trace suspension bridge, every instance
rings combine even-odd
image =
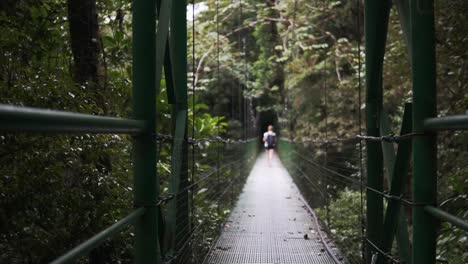
[[[437,228],[440,221],[445,221],[463,230],[468,231],[468,222],[437,207],[437,132],[449,130],[467,130],[468,115],[437,117],[433,2],[429,0],[394,1],[398,8],[411,59],[413,101],[405,105],[399,136],[388,129],[388,119],[383,109],[382,72],[390,1],[365,1],[364,12],[365,19],[366,113],[367,135],[362,134],[360,110],[356,123],[356,136],[345,138],[329,138],[298,142],[281,137],[274,161],[269,165],[264,154],[259,152],[260,138],[256,137],[257,129],[244,125],[241,139],[189,137],[188,110],[187,46],[187,26],[185,1],[162,0],[158,1],[134,0],[133,8],[133,117],[128,119],[5,105],[0,105],[0,131],[9,133],[76,134],[126,134],[133,137],[134,204],[129,206],[129,215],[58,257],[53,263],[70,263],[87,254],[128,226],[133,225],[135,229],[134,263],[193,263],[201,259],[206,263],[398,263],[435,264]],[[340,226],[330,216],[329,199],[340,189],[356,190],[360,195],[357,203],[350,205],[360,213],[358,218],[345,220],[356,226],[356,232],[349,235],[361,245],[356,249],[333,240],[333,234]],[[167,97],[174,110],[172,135],[157,134],[156,96],[159,92],[163,71],[167,86]],[[158,151],[164,148],[170,149],[171,165],[168,190],[160,190],[160,177],[157,172]],[[212,232],[220,234],[215,241],[209,241],[210,251],[202,250],[207,245],[195,243],[195,237],[203,241],[203,234]],[[412,191],[409,197],[405,192],[409,169],[412,168]],[[332,155],[344,159],[335,165],[326,159]],[[410,226],[403,208],[411,208],[411,233]],[[197,217],[205,213],[217,219],[211,221]],[[322,149],[326,155],[316,156],[316,149]],[[219,36],[217,42],[218,68],[219,72]],[[218,221],[223,214],[229,215],[225,221]],[[245,110],[248,100],[244,98],[242,103]],[[358,109],[363,104],[359,95]],[[345,255],[344,250],[355,254]]]
[[[270,165],[265,154],[260,154],[247,180],[242,193],[233,211],[223,227],[220,237],[214,245],[208,256],[207,263],[342,263],[343,256],[326,234],[318,222],[315,214],[305,201],[295,184],[280,160],[275,158]]]

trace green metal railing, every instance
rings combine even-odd
[[[385,0],[379,1],[365,0],[366,86],[366,104],[367,136],[298,142],[283,139],[280,143],[280,154],[298,180],[303,180],[297,185],[304,185],[314,190],[316,207],[327,206],[330,195],[327,185],[336,185],[342,190],[349,187],[365,189],[366,194],[365,249],[364,259],[370,264],[397,263],[434,264],[436,260],[436,247],[437,233],[440,221],[445,221],[465,231],[468,231],[468,222],[437,207],[437,131],[468,130],[468,115],[437,117],[437,107],[434,8],[433,0]],[[383,107],[383,69],[387,31],[392,4],[396,5],[408,50],[412,73],[412,104],[406,104],[402,120],[400,136],[393,136],[390,130],[389,118]],[[367,182],[363,183],[353,177],[361,173],[355,169],[360,166],[354,163],[346,173],[339,173],[346,168],[345,164],[327,164],[327,158],[318,156],[316,162],[310,153],[326,153],[334,143],[344,152],[347,143],[352,148],[358,148],[353,144],[361,140],[366,140],[367,158],[366,162]],[[412,200],[402,197],[412,161]],[[409,227],[403,206],[412,207],[412,239],[410,239]],[[392,248],[394,239],[398,248],[398,257],[392,255]],[[399,144],[396,153],[394,147],[395,141]],[[355,157],[359,155],[352,152],[351,156]],[[322,219],[328,225],[328,219]],[[384,170],[388,176],[384,178]],[[388,190],[384,190],[384,186],[388,186]],[[386,199],[387,206],[383,207]]]
[[[388,252],[391,248],[393,237],[396,233],[396,222],[401,213],[399,206],[403,201],[387,198],[401,196],[402,178],[407,174],[406,169],[412,153],[413,167],[413,200],[409,205],[413,207],[413,228],[412,249],[409,243],[398,243],[400,251],[407,252],[411,255],[400,255],[401,260],[407,263],[422,264],[435,263],[438,220],[446,221],[467,231],[467,222],[437,208],[437,155],[436,132],[446,130],[466,130],[468,126],[468,116],[464,115],[436,118],[436,69],[435,46],[434,11],[434,0],[396,0],[395,4],[399,14],[411,62],[413,87],[412,126],[408,129],[415,135],[412,139],[412,146],[406,143],[400,143],[396,157],[386,157],[393,162],[383,162],[389,147],[383,144],[367,142],[367,162],[368,186],[379,192],[367,190],[367,237],[370,242],[367,248],[367,262],[372,263],[373,256],[377,254],[377,263],[388,262],[384,254],[373,249],[372,245],[376,245],[382,252]],[[365,0],[366,71],[366,80],[367,96],[366,100],[367,120],[367,134],[373,136],[382,136],[382,73],[389,15],[392,3],[388,0],[380,1]],[[390,196],[379,195],[383,190],[383,170],[384,166],[394,172],[390,185]],[[384,219],[383,198],[390,199]],[[399,233],[396,242],[410,241]]]
[[[143,139],[145,134],[149,136],[151,142],[145,142],[150,144],[153,142],[151,129],[147,122],[140,120],[127,119],[89,115],[65,112],[4,105],[0,105],[0,130],[7,132],[31,132],[54,133],[122,133],[136,136],[135,145]],[[67,263],[77,258],[86,254],[105,240],[132,223],[137,224],[144,216],[148,215],[147,207],[140,207],[121,220],[93,237],[53,262],[54,263]],[[155,151],[155,147],[147,153],[139,151],[141,156],[151,155],[151,151]],[[156,199],[158,195],[149,193]],[[150,166],[155,167],[155,159],[154,166],[152,162]],[[140,177],[146,177],[146,175],[141,174]]]
[[[135,263],[160,263],[161,255],[158,237],[161,232],[159,198],[159,179],[156,168],[157,157],[155,136],[156,126],[156,97],[159,90],[162,70],[164,63],[170,103],[174,105],[174,137],[172,187],[174,192],[178,190],[177,182],[182,182],[181,177],[187,177],[187,150],[185,139],[187,135],[187,85],[186,74],[187,70],[186,23],[186,1],[156,0],[134,0],[133,6],[133,99],[134,119],[126,119],[20,107],[0,105],[0,131],[13,132],[74,133],[129,134],[133,136],[134,205],[135,210],[125,217],[54,261],[53,263],[68,263],[86,254],[122,229],[131,224],[135,225]],[[175,216],[173,216],[170,224],[176,227]],[[177,221],[183,219],[178,215]],[[188,218],[187,211],[184,218]]]
[[[130,224],[134,224],[137,219],[142,217],[145,212],[145,208],[139,208],[134,211],[119,221],[94,236],[65,254],[52,262],[53,263],[68,263],[78,258],[87,254],[92,250],[100,245],[104,241],[120,231]]]
[[[133,145],[134,189],[134,196],[135,210],[124,218],[91,238],[56,260],[52,263],[68,263],[84,255],[123,228],[131,224],[135,224],[135,263],[159,263],[158,240],[159,227],[158,222],[158,215],[159,181],[156,169],[156,143],[154,139],[156,124],[156,93],[159,89],[159,81],[155,77],[157,67],[156,60],[161,65],[161,50],[165,45],[167,36],[160,36],[162,30],[158,32],[158,39],[164,39],[162,46],[156,46],[156,22],[157,18],[155,8],[158,1],[134,0],[133,5],[133,99],[134,119],[124,119],[38,109],[17,107],[4,105],[0,105],[0,131],[17,132],[75,133],[118,133],[134,135]],[[185,1],[176,1],[173,13],[178,15],[179,20],[185,21]],[[173,25],[172,34],[176,36],[186,34],[186,30]],[[185,45],[179,45],[179,56],[186,57]],[[159,18],[160,24],[167,25],[167,16],[162,24]],[[166,6],[173,1],[165,0]],[[179,87],[179,94],[185,92]],[[181,63],[182,71],[186,70]],[[159,58],[156,53],[158,48]],[[166,11],[159,14],[167,14]],[[160,71],[162,66],[158,65]]]
[[[126,134],[133,136],[134,210],[128,215],[71,250],[52,262],[55,264],[72,262],[86,255],[102,243],[130,225],[135,225],[134,263],[188,263],[192,257],[201,253],[203,248],[192,254],[189,247],[197,232],[203,232],[203,224],[220,224],[198,219],[200,223],[194,226],[196,210],[202,210],[194,207],[197,198],[204,203],[215,203],[218,209],[223,198],[230,207],[239,192],[256,156],[257,143],[255,139],[232,141],[219,138],[205,139],[189,139],[187,133],[188,124],[187,59],[187,46],[186,1],[158,0],[134,0],[133,8],[133,119],[128,119],[5,105],[0,105],[0,132],[21,132],[50,134],[63,133]],[[156,134],[156,101],[160,88],[163,67],[165,75],[168,101],[172,106],[172,134],[162,137]],[[157,143],[171,143],[171,171],[169,177],[169,194],[160,195],[160,180],[157,170]],[[194,178],[195,170],[195,148],[206,155],[207,151],[217,150],[217,163],[224,163],[212,171]],[[189,144],[193,147],[191,177],[189,180],[188,155]],[[207,183],[215,193],[203,192],[203,198],[197,197],[197,192]],[[196,161],[199,166],[210,167],[201,158]],[[165,214],[164,218],[162,206],[167,203]],[[218,176],[214,181],[213,175]]]
[[[160,241],[161,227],[156,221],[161,221],[154,214],[155,210],[161,210],[162,202],[173,201],[179,201],[179,203],[170,205],[168,219],[181,219],[180,215],[174,214],[179,211],[188,218],[189,208],[179,206],[181,198],[188,201],[188,193],[204,186],[202,182],[207,182],[221,190],[222,196],[214,196],[218,200],[224,196],[228,196],[227,192],[237,188],[237,192],[229,194],[229,199],[231,204],[243,183],[256,155],[257,143],[254,139],[250,140],[237,142],[221,142],[217,139],[210,139],[213,145],[204,148],[205,153],[209,149],[216,150],[216,144],[223,144],[222,149],[226,150],[231,156],[223,155],[222,163],[227,164],[219,169],[224,177],[228,168],[230,177],[222,179],[231,181],[226,188],[221,186],[221,182],[209,178],[216,173],[211,172],[207,175],[201,175],[193,186],[187,186],[182,190],[173,187],[177,174],[172,173],[171,191],[177,199],[169,197],[165,198],[158,196],[159,188],[155,189],[147,185],[144,190],[135,188],[135,210],[128,215],[71,250],[51,263],[69,263],[88,254],[102,243],[130,225],[134,225],[143,232],[153,232],[149,234],[141,234],[136,236],[135,255],[135,262],[142,263],[154,263],[163,260],[162,251],[157,248],[163,248],[167,256],[181,255],[180,248],[187,248],[187,238],[193,235],[191,229],[187,229],[187,225],[177,224],[175,231],[167,224],[164,229],[169,229],[171,245],[161,245],[157,243],[168,244],[165,240]],[[141,185],[155,184],[154,179],[149,173],[144,172],[142,162],[150,162],[151,168],[156,167],[156,158],[147,161],[148,156],[157,149],[155,145],[157,141],[152,133],[146,135],[148,128],[147,123],[139,120],[97,116],[6,105],[0,105],[0,132],[37,132],[50,134],[55,133],[109,133],[113,134],[118,133],[134,135],[134,146],[137,147],[139,143],[144,145],[135,149],[134,168],[143,178],[137,179]],[[178,147],[181,153],[172,155],[187,155],[187,148],[182,152],[179,146],[189,144],[187,139],[183,138],[171,146],[174,151]],[[153,247],[147,248],[137,243],[140,239],[152,242]],[[140,196],[147,195],[149,202],[145,202],[145,197],[137,199],[137,190]],[[179,166],[181,160],[174,160],[172,168]],[[173,263],[186,263],[187,259],[175,261]],[[175,140],[173,134],[167,138],[171,141]],[[204,161],[200,158],[196,161],[203,165]],[[181,228],[185,228],[184,233],[179,232]],[[235,162],[235,166],[228,162]],[[207,139],[197,140],[201,142]],[[140,166],[140,172],[136,166]],[[191,142],[192,145],[197,143]]]

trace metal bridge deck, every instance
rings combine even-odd
[[[211,264],[255,263],[271,264],[294,263],[300,264],[313,263],[333,264],[342,263],[340,253],[322,230],[317,225],[313,216],[306,205],[297,187],[279,159],[275,157],[271,165],[268,164],[267,155],[261,154],[253,168],[236,205],[224,226],[221,235],[208,255],[206,263]],[[323,244],[320,234],[327,245],[327,247]]]

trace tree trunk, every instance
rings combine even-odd
[[[67,0],[69,27],[71,44],[71,48],[73,56],[73,77],[76,82],[80,84],[91,82],[98,85],[99,81],[98,75],[99,69],[99,28],[96,3],[96,0]]]
[[[95,98],[96,102],[102,109],[106,113],[105,97],[101,95],[103,86],[102,87],[99,74],[100,70],[100,63],[99,59],[100,51],[100,38],[97,7],[96,0],[67,0],[70,40],[73,59],[72,72],[72,77],[77,84],[86,85],[95,93]],[[112,243],[102,245],[97,249],[92,250],[88,257],[89,264],[102,263],[108,260],[112,253]],[[101,159],[109,159],[108,155],[101,152]],[[107,170],[111,170],[111,164],[104,163]],[[96,223],[87,228],[92,230],[96,229]]]

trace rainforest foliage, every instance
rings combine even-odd
[[[365,109],[364,73],[363,2],[358,0],[307,1],[303,0],[207,0],[188,5],[188,48],[190,104],[189,113],[190,135],[199,138],[220,134],[230,138],[255,137],[269,123],[274,124],[282,136],[298,142],[302,141],[351,136],[365,132],[365,121],[362,116],[362,132],[357,124]],[[0,263],[43,263],[51,260],[126,215],[132,207],[131,138],[117,135],[52,135],[0,134]],[[131,0],[2,0],[0,8],[0,103],[121,117],[131,117],[132,17]],[[468,29],[465,18],[468,11],[468,2],[464,0],[445,1],[435,0],[438,101],[439,115],[466,114],[468,107],[468,72],[467,59]],[[466,219],[468,215],[468,133],[452,132],[439,135],[439,202],[444,210]],[[391,11],[384,66],[384,107],[390,118],[392,132],[398,133],[405,102],[411,102],[411,74],[407,47],[395,6]],[[351,219],[359,219],[358,190],[341,185],[327,201],[328,217],[323,203],[317,207],[323,222],[328,218],[334,223],[329,231],[339,246],[349,244],[344,253],[359,259],[360,227],[349,223],[341,214],[348,214]],[[445,223],[439,228],[438,259],[443,263],[467,263],[467,235]],[[127,263],[132,258],[133,230],[129,229],[91,253],[88,261],[92,263]],[[169,134],[171,130],[171,109],[165,94],[165,79],[157,100],[159,133]],[[158,165],[163,191],[167,188],[171,160],[169,147],[161,147]],[[210,233],[199,244],[208,249],[216,234]],[[311,157],[323,158],[323,149],[311,149]],[[326,162],[347,166],[344,161],[330,156]],[[225,214],[210,216],[221,222]],[[353,152],[351,160],[359,157]]]

